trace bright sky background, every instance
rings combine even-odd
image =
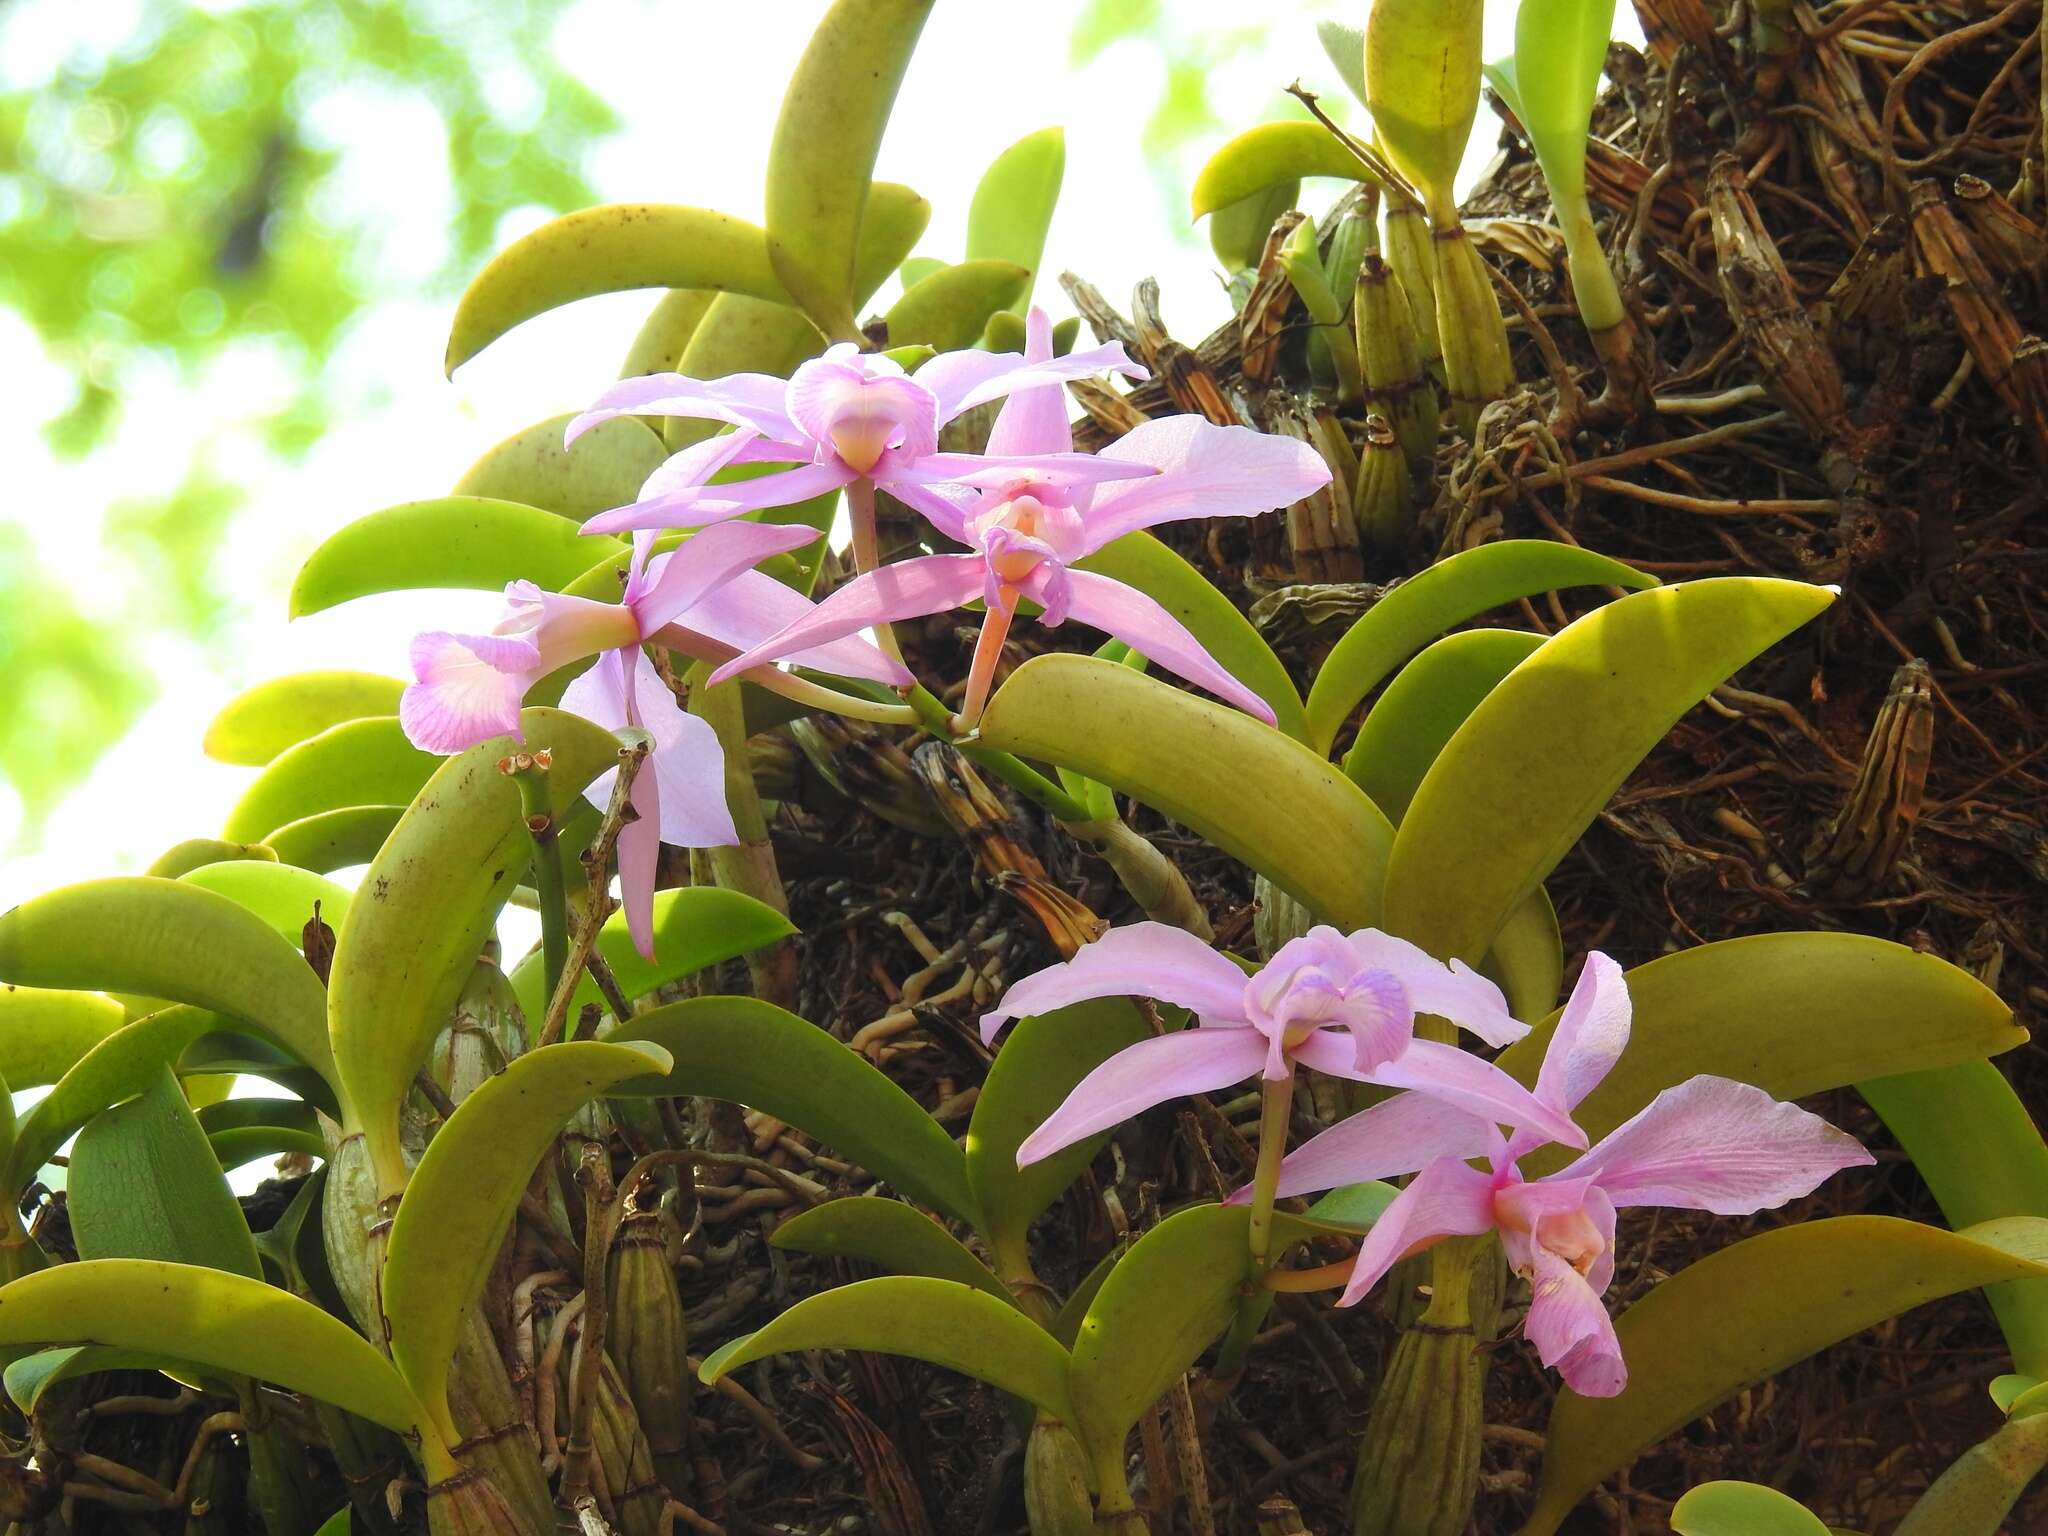
[[[253,772],[208,761],[199,740],[213,712],[247,685],[285,672],[336,665],[403,675],[408,637],[417,629],[484,627],[498,606],[492,594],[392,594],[287,624],[283,598],[300,560],[326,535],[366,511],[444,491],[487,446],[531,422],[583,405],[609,382],[650,296],[626,295],[587,301],[525,324],[445,383],[439,368],[449,304],[393,302],[365,313],[331,365],[349,408],[303,465],[282,468],[232,424],[259,416],[285,387],[262,347],[229,354],[197,390],[164,373],[127,402],[116,440],[83,462],[59,462],[44,445],[36,403],[67,400],[69,383],[18,315],[0,307],[0,343],[11,409],[0,415],[0,462],[8,466],[5,517],[29,527],[49,568],[63,572],[94,612],[94,569],[79,562],[111,501],[170,488],[194,439],[215,436],[219,467],[252,487],[220,571],[236,607],[229,665],[180,643],[135,658],[159,678],[157,702],[49,820],[40,847],[0,865],[0,910],[57,883],[140,869],[176,840],[214,832]],[[922,252],[958,259],[970,189],[989,159],[1020,136],[1054,122],[1067,126],[1068,173],[1037,294],[1063,315],[1056,273],[1075,268],[1120,304],[1140,276],[1159,278],[1169,325],[1192,342],[1228,314],[1209,252],[1139,152],[1139,131],[1164,81],[1160,64],[1143,45],[1116,45],[1083,70],[1069,68],[1069,34],[1082,0],[1033,0],[1018,8],[945,0],[927,24],[876,172],[919,188],[935,207]],[[701,0],[584,0],[564,17],[554,42],[567,64],[618,109],[625,130],[596,149],[590,176],[604,198],[688,201],[759,219],[767,144],[781,89],[825,0],[742,5]],[[350,193],[389,220],[384,261],[397,289],[413,288],[442,263],[448,206],[433,115],[329,99],[312,112],[311,131],[346,149]],[[1261,121],[1290,79],[1342,95],[1313,35],[1317,15],[1348,16],[1350,6],[1277,6],[1262,45],[1242,51],[1212,76],[1211,98],[1235,128]],[[123,0],[15,0],[0,11],[0,76],[31,80],[83,42],[119,39],[130,23]],[[1243,25],[1237,0],[1168,0],[1176,21],[1194,29]],[[1489,0],[1489,57],[1508,49],[1511,0]],[[1189,145],[1169,184],[1183,189],[1221,135]],[[1482,109],[1471,165],[1489,159],[1498,126]],[[0,849],[15,840],[16,807],[0,781]],[[507,218],[506,241],[539,219]]]

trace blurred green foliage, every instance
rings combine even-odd
[[[116,430],[127,385],[151,369],[194,381],[231,348],[259,351],[288,388],[251,415],[264,451],[292,458],[317,440],[332,412],[324,362],[363,306],[408,297],[408,275],[388,246],[392,209],[381,207],[374,176],[350,159],[351,127],[372,115],[426,108],[442,131],[415,151],[446,162],[446,239],[410,275],[413,292],[450,293],[493,247],[501,218],[513,209],[565,210],[597,200],[581,171],[589,145],[616,126],[608,106],[556,65],[550,33],[567,0],[256,0],[200,6],[184,0],[6,0],[0,15],[0,300],[24,316],[71,378],[71,399],[34,402],[54,450],[84,455]],[[79,550],[96,578],[40,571],[24,532],[0,527],[0,770],[21,800],[28,830],[148,701],[151,681],[138,660],[154,629],[204,638],[223,608],[210,565],[242,493],[212,468],[203,442],[147,498],[108,510],[103,551]],[[66,589],[108,594],[105,567],[133,599],[119,604],[124,644],[108,638]]]

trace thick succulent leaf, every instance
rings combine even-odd
[[[263,766],[288,748],[344,721],[395,714],[404,684],[398,679],[362,672],[335,670],[294,674],[263,682],[237,696],[215,715],[202,742],[207,755],[219,761],[246,766]]]
[[[1866,1079],[1971,1061],[2010,1049],[2027,1039],[1997,996],[1972,976],[1930,955],[1881,939],[1840,933],[1789,933],[1743,937],[1681,951],[1626,972],[1634,1019],[1629,1045],[1612,1070],[1573,1115],[1595,1140],[1640,1110],[1659,1092],[1702,1073],[1751,1083],[1787,1101]],[[1533,1085],[1557,1022],[1555,1013],[1496,1058],[1501,1067],[1522,1082]],[[1574,1154],[1548,1147],[1523,1160],[1530,1174],[1550,1171]]]
[[[908,1356],[958,1371],[1034,1404],[1065,1424],[1074,1422],[1074,1405],[1068,1389],[1068,1355],[1048,1332],[1028,1320],[1015,1306],[970,1285],[918,1276],[887,1276],[858,1282],[806,1298],[785,1311],[763,1329],[733,1341],[703,1360],[700,1379],[711,1384],[740,1366],[776,1353],[813,1349],[858,1349]]]
[[[1094,1457],[1121,1462],[1125,1438],[1138,1420],[1229,1326],[1249,1277],[1248,1209],[1213,1205],[1192,1207],[1172,1215],[1138,1239],[1109,1273],[1087,1311],[1074,1342],[1070,1377],[1079,1435]]]
[[[1260,125],[1237,136],[1214,153],[1196,176],[1191,192],[1193,217],[1200,218],[1257,196],[1270,188],[1311,176],[1335,177],[1353,181],[1368,179],[1366,167],[1321,125],[1311,121],[1284,121]]]
[[[581,534],[576,524],[553,512],[518,502],[471,496],[453,496],[400,504],[360,517],[328,537],[302,564],[290,594],[290,617],[299,618],[364,596],[398,590],[459,589],[497,590],[516,580],[530,580],[549,592],[558,590],[605,558],[624,563],[627,546],[617,539]],[[358,710],[357,715],[395,712],[395,700],[382,711]]]
[[[1893,1536],[1999,1536],[2016,1502],[2048,1464],[2048,1418],[2036,1413],[2017,1415],[1992,1436],[1967,1450],[1931,1485],[1893,1532]]]
[[[181,841],[165,851],[144,870],[144,874],[166,879],[174,879],[203,865],[240,860],[278,862],[277,852],[266,844],[230,842],[214,838],[193,838]]]
[[[863,1260],[894,1274],[917,1275],[969,1285],[1013,1306],[1015,1300],[986,1265],[931,1217],[902,1202],[872,1195],[834,1199],[783,1221],[770,1239],[777,1248]]]
[[[25,1415],[33,1412],[44,1394],[52,1387],[98,1373],[118,1371],[144,1371],[191,1372],[190,1363],[159,1354],[87,1344],[40,1350],[9,1362],[3,1371],[6,1394]]]
[[[320,812],[282,825],[269,834],[269,845],[281,862],[319,874],[370,863],[404,813],[404,805],[358,805]]]
[[[659,1048],[581,1041],[561,1043],[521,1055],[473,1090],[434,1134],[413,1173],[393,1220],[382,1278],[382,1297],[393,1362],[420,1400],[445,1418],[448,1379],[461,1328],[481,1294],[534,1170],[568,1119],[582,1106],[627,1077],[666,1070],[669,1058]]]
[[[42,988],[11,984],[0,985],[0,1081],[14,1092],[57,1082],[85,1053],[125,1023],[127,1014],[119,1002],[97,991]]]
[[[1477,112],[1484,19],[1483,0],[1375,0],[1368,14],[1364,46],[1366,100],[1377,135],[1393,164],[1423,192],[1434,220],[1455,222],[1454,183]]]
[[[797,306],[833,340],[859,341],[854,314],[857,252],[874,166],[895,98],[933,0],[836,0],[815,31],[787,87],[769,151],[765,209],[766,247],[773,271]]]
[[[1799,1223],[1750,1237],[1695,1263],[1663,1282],[1616,1320],[1616,1329],[1629,1372],[1628,1389],[1611,1398],[1584,1398],[1564,1388],[1550,1416],[1544,1467],[1524,1536],[1550,1536],[1585,1493],[1646,1449],[1727,1398],[1843,1338],[1939,1297],[1993,1283],[2048,1274],[2048,1220],[2010,1218],[1955,1233],[1886,1216],[1847,1216]]]
[[[2033,1118],[1998,1068],[1987,1061],[1969,1061],[1932,1070],[1858,1080],[1857,1087],[1919,1170],[1951,1226],[1958,1228],[2005,1216],[2048,1217],[2048,1146]],[[1990,1288],[1987,1292],[2020,1374],[2048,1378],[2048,1282],[2024,1280]],[[1998,1001],[1987,993],[1972,994],[1979,1014],[1990,1016]],[[1958,993],[1974,984],[1959,971],[1949,984]],[[1902,1012],[1885,1015],[1895,1024],[1903,1022]]]
[[[969,347],[979,338],[992,315],[1007,310],[1029,293],[1031,269],[1008,261],[978,260],[945,267],[906,291],[884,318],[891,345],[924,344],[943,351]]]
[[[268,841],[268,835],[289,825],[326,812],[366,805],[402,804],[412,800],[443,759],[412,746],[395,715],[344,721],[279,754],[250,784],[227,818],[223,836],[239,841]]]
[[[351,902],[349,890],[295,864],[233,861],[201,866],[180,876],[179,881],[225,896],[254,914],[295,947],[300,947],[305,926],[317,913],[330,927],[338,927]]]
[[[152,1259],[226,1270],[258,1281],[262,1274],[247,1222],[200,1125],[170,1069],[160,1066],[140,1095],[98,1113],[80,1131],[70,1155],[67,1184],[71,1230],[81,1259]]]
[[[1129,999],[1111,998],[1080,1003],[1051,1013],[1023,1018],[1011,1025],[978,1096],[966,1138],[965,1167],[983,1223],[982,1230],[1003,1269],[1029,1264],[1024,1245],[1030,1224],[1070,1186],[1109,1138],[1106,1131],[1020,1170],[1016,1150],[1088,1073],[1111,1055],[1152,1033]]]
[[[676,370],[689,341],[718,296],[714,289],[672,289],[655,304],[632,343],[620,367],[620,379]]]
[[[0,915],[0,981],[56,988],[102,988],[189,1004],[237,1019],[332,1081],[335,1067],[327,1039],[325,995],[318,979],[293,946],[278,936],[263,920],[229,898],[191,884],[143,876],[90,881],[49,892]],[[279,869],[284,866],[251,864],[247,868]]]
[[[444,1024],[501,909],[532,857],[518,790],[496,765],[513,744],[497,737],[442,762],[372,862],[339,929],[327,995],[328,1028],[354,1128],[365,1132],[372,1160],[388,1181],[398,1174],[397,1111],[435,1035]],[[575,807],[587,783],[618,762],[616,737],[574,716],[543,708],[521,714],[526,749],[553,753],[546,793],[557,816]]]
[[[314,1108],[300,1099],[253,1096],[226,1099],[198,1110],[197,1120],[221,1166],[232,1169],[262,1158],[294,1151],[322,1159],[328,1154]]]
[[[1140,530],[1117,539],[1076,563],[1079,568],[1127,583],[1155,599],[1188,629],[1216,661],[1274,709],[1280,729],[1298,740],[1306,740],[1306,718],[1300,697],[1283,662],[1237,607],[1185,559],[1153,535]]]
[[[1050,654],[1025,663],[995,692],[980,725],[980,743],[1016,756],[1066,767],[1130,795],[1199,833],[1307,905],[1319,918],[1347,929],[1378,925],[1384,871],[1394,835],[1384,816],[1333,764],[1241,712],[1191,696],[1116,663],[1089,657]]]
[[[1212,250],[1227,272],[1233,274],[1257,267],[1273,227],[1283,214],[1295,208],[1300,197],[1300,181],[1290,178],[1243,199],[1217,209],[1209,215],[1209,237]]]
[[[675,1061],[668,1074],[621,1083],[615,1094],[695,1095],[719,1098],[760,1110],[800,1129],[922,1203],[958,1220],[977,1220],[960,1150],[935,1120],[887,1076],[822,1029],[771,1004],[745,997],[704,997],[656,1008],[608,1029],[605,1039],[649,1042],[664,1048]]]
[[[452,487],[453,495],[522,503],[579,522],[602,511],[633,502],[649,475],[669,454],[660,433],[638,418],[620,417],[599,424],[565,448],[565,431],[574,415],[566,414],[543,420],[498,443],[480,457]],[[720,295],[719,302],[762,303],[735,295]],[[780,306],[761,305],[793,315]]]
[[[1548,640],[1480,702],[1434,760],[1396,834],[1386,870],[1385,926],[1436,955],[1478,961],[1508,915],[1543,881],[1632,771],[1679,718],[1741,666],[1824,610],[1835,595],[1824,586],[1732,576],[1637,592],[1584,616]]]
[[[458,304],[446,348],[445,369],[449,374],[518,324],[550,309],[598,294],[645,288],[697,288],[742,293],[773,301],[785,300],[761,229],[729,215],[682,205],[630,203],[586,208],[552,220],[501,250],[470,283]]]
[[[1773,1489],[1753,1483],[1725,1480],[1700,1484],[1681,1497],[1670,1513],[1673,1536],[1828,1536],[1828,1527],[1797,1501]]]
[[[622,911],[613,913],[600,930],[596,947],[628,1001],[646,996],[664,984],[768,945],[797,931],[785,915],[755,898],[716,887],[702,886],[655,892],[652,909],[654,961],[643,960],[631,943]],[[513,988],[528,1019],[541,1019],[547,1006],[543,957],[535,950],[509,973]],[[586,1002],[606,1006],[596,986],[586,978],[580,981],[568,1016],[577,1018]]]
[[[1348,26],[1333,19],[1325,18],[1317,22],[1317,35],[1327,57],[1343,82],[1360,104],[1366,102],[1366,86],[1364,72],[1365,29]]]
[[[968,213],[966,256],[969,261],[988,260],[1010,262],[1036,277],[1060,192],[1065,164],[1065,130],[1055,125],[1026,136],[1002,152],[983,175],[976,188]],[[1022,314],[1029,303],[1031,279],[1027,279],[1025,292],[1009,306],[1012,313]],[[905,288],[913,286],[906,275]]]
[[[1516,112],[1533,145],[1555,201],[1561,209],[1584,199],[1586,140],[1613,24],[1615,0],[1523,0],[1517,14],[1512,87]]]
[[[95,1344],[191,1362],[204,1369],[250,1376],[317,1398],[404,1435],[422,1428],[421,1408],[389,1361],[354,1330],[309,1303],[271,1285],[217,1269],[151,1260],[102,1259],[60,1265],[0,1286],[0,1345]]]
[[[1495,607],[1546,591],[1586,585],[1610,585],[1632,590],[1657,586],[1655,578],[1585,549],[1544,540],[1513,540],[1482,545],[1443,560],[1392,588],[1346,632],[1322,663],[1308,694],[1309,744],[1327,755],[1344,723],[1364,698],[1402,662],[1441,634]]]

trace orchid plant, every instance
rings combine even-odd
[[[1436,561],[1377,600],[1322,657],[1307,689],[1234,604],[1150,529],[1290,508],[1355,471],[1332,442],[1165,414],[1076,452],[1067,391],[1145,375],[1117,342],[1066,353],[1030,292],[1065,162],[1056,133],[1006,149],[974,198],[965,262],[914,256],[929,207],[872,173],[929,0],[835,0],[791,83],[774,141],[765,227],[678,205],[613,205],[544,225],[493,260],[456,308],[451,367],[533,314],[601,291],[664,288],[615,383],[586,411],[516,433],[441,496],[362,517],[313,552],[292,591],[294,615],[405,587],[505,591],[490,632],[418,635],[409,677],[307,673],[251,689],[212,723],[208,751],[257,770],[219,833],[178,842],[142,876],[83,881],[0,914],[0,1077],[49,1094],[0,1128],[0,1349],[21,1415],[0,1452],[27,1499],[177,1511],[239,1452],[265,1530],[655,1535],[722,1495],[689,1392],[786,1350],[894,1351],[981,1378],[1013,1405],[1033,1536],[1146,1531],[1128,1441],[1142,1423],[1200,1469],[1205,1424],[1247,1367],[1278,1297],[1343,1286],[1342,1306],[1416,1265],[1361,1448],[1352,1509],[1359,1536],[1462,1534],[1477,1490],[1481,1395],[1503,1300],[1562,1381],[1526,1530],[1548,1536],[1599,1481],[1749,1382],[1932,1296],[1989,1285],[2015,1360],[2000,1403],[2029,1426],[2048,1377],[2048,1212],[2008,1193],[2048,1163],[2036,1132],[1973,1163],[1947,1119],[2033,1130],[1989,1058],[2026,1038],[1988,987],[1936,957],[1849,933],[1756,935],[1622,964],[1590,953],[1561,1009],[1566,944],[1543,884],[1642,757],[1712,689],[1829,607],[1830,589],[1750,575],[1670,584],[1571,544],[1498,539]],[[1000,1043],[982,1083],[937,1111],[796,1008],[808,997],[768,824],[778,726],[828,716],[932,738],[1092,840],[1155,920],[1105,927],[1049,878],[1019,875],[1060,958],[983,943],[953,998],[904,1000],[881,1039],[958,1002]],[[1460,64],[1379,125],[1382,150],[1285,126],[1204,173],[1272,224],[1271,188],[1341,159],[1453,225],[1447,177],[1469,127],[1474,16],[1381,1],[1348,56],[1380,106],[1430,60]],[[1797,1199],[1871,1154],[1793,1100],[1853,1085],[1924,1171],[1956,1230],[1868,1215],[1795,1222],[1730,1243],[1609,1317],[1619,1208],[1647,1204],[1745,1214]],[[740,1295],[694,1341],[666,1225],[708,1167],[758,1179],[774,1243],[881,1269],[734,1333]],[[219,1406],[176,1481],[67,1456],[57,1425],[90,1375],[164,1371]],[[1138,1159],[1154,1170],[1126,1237],[1070,1276],[1040,1222],[1084,1177]],[[1120,797],[1169,817],[1259,897],[1254,931],[1214,923],[1175,861],[1124,823]],[[271,1231],[252,1235],[224,1170],[277,1153],[322,1164]],[[1386,446],[1426,469],[1439,427],[1431,383],[1401,403],[1369,337],[1357,390],[1400,414]],[[17,1203],[70,1139],[72,1262]],[[999,664],[1020,615],[1107,634],[1111,650]],[[1469,626],[1518,598],[1604,589],[1554,635]],[[980,606],[971,658],[894,640],[892,623]],[[925,551],[884,563],[874,525],[879,492],[922,517]],[[837,498],[845,498],[854,572],[813,602]],[[496,921],[513,901],[538,910],[541,945],[501,966]],[[888,273],[907,267],[904,296],[865,328],[854,323]],[[755,995],[715,991],[718,965],[746,957]],[[1350,214],[1338,262],[1380,270]],[[1476,279],[1448,257],[1432,317]],[[263,1098],[217,1099],[229,1073],[272,1084]],[[1451,344],[1453,396],[1486,371]],[[312,1440],[342,1475],[307,1473]]]

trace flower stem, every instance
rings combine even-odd
[[[1219,1383],[1229,1383],[1240,1373],[1256,1332],[1272,1307],[1274,1294],[1262,1283],[1271,1263],[1272,1218],[1280,1165],[1284,1156],[1293,1094],[1292,1075],[1264,1080],[1258,1150],[1250,1204],[1250,1280],[1240,1296],[1238,1313],[1219,1351],[1213,1378]]]
[[[995,669],[1014,616],[1014,606],[991,606],[986,613],[972,660],[961,711],[949,722],[957,734],[966,735],[974,730],[986,705],[993,682]],[[1015,589],[1005,585],[997,593],[998,603],[1014,605],[1017,595]]]
[[[846,485],[844,493],[849,513],[852,550],[857,574],[867,574],[879,569],[880,560],[875,512],[875,489],[873,481],[863,476]],[[874,628],[879,648],[900,664],[903,658],[891,624],[884,622]]]
[[[805,706],[873,723],[894,726],[914,726],[918,724],[917,714],[905,703],[892,704],[866,698],[813,682],[806,678],[771,666],[765,666],[741,674],[743,680]]]

